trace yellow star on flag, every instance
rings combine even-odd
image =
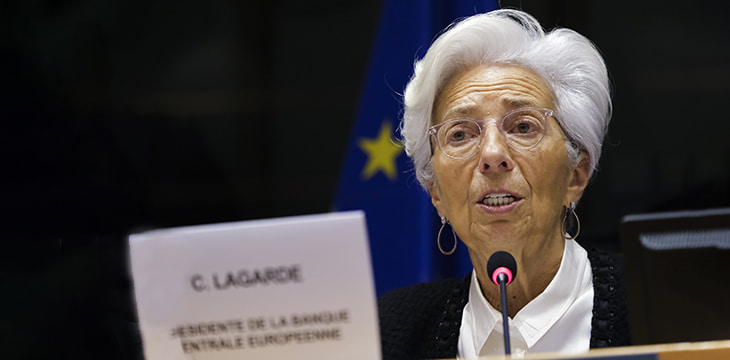
[[[374,176],[377,171],[382,171],[391,181],[395,181],[397,177],[397,169],[395,160],[399,154],[403,151],[403,147],[395,142],[392,138],[392,124],[388,121],[384,121],[381,127],[378,135],[376,139],[360,138],[358,145],[368,156],[368,160],[361,174],[362,178],[367,181]]]

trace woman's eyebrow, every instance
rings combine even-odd
[[[447,110],[444,115],[445,118],[453,117],[455,115],[462,116],[471,114],[477,106],[472,104],[466,104],[464,105],[458,105]]]
[[[537,106],[537,102],[533,99],[525,98],[504,98],[502,101],[503,104],[510,108],[514,108],[527,107]]]
[[[503,97],[500,101],[503,106],[507,109],[514,109],[524,107],[534,107],[539,106],[538,102],[534,99],[528,97],[524,98],[520,97]],[[469,116],[480,107],[478,104],[470,104],[459,104],[447,110],[444,114],[444,119],[462,116]]]
[[[524,107],[533,107],[539,105],[535,99],[525,98],[503,98],[501,102],[503,106],[509,109],[519,108]],[[468,115],[472,113],[479,106],[475,104],[464,104],[462,105],[458,105],[452,108],[448,109],[446,113],[447,117],[454,115]]]

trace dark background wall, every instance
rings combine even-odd
[[[193,1],[11,0],[0,3],[0,203],[4,249],[0,255],[0,306],[5,315],[0,327],[1,358],[132,358],[136,356],[124,234],[136,229],[316,213],[330,211],[380,12],[380,1]],[[730,206],[730,121],[726,106],[730,91],[730,23],[726,22],[727,6],[721,1],[688,2],[651,0],[629,3],[610,1],[502,1],[503,6],[523,7],[550,29],[556,25],[572,28],[591,38],[604,53],[614,84],[615,111],[600,167],[579,208],[583,243],[618,250],[618,227],[622,216],[629,213]]]

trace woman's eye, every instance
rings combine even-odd
[[[517,134],[518,133],[525,134],[531,132],[532,128],[532,126],[530,123],[522,122],[524,123],[519,123],[516,127]]]
[[[521,117],[512,119],[504,124],[506,132],[511,134],[518,135],[531,135],[541,131],[541,126],[539,121],[533,117],[527,116],[523,116]]]
[[[478,125],[470,122],[455,122],[457,123],[450,124],[448,128],[443,128],[442,130],[445,136],[443,137],[448,143],[457,144],[467,142],[475,138],[479,137],[479,130]]]
[[[463,131],[459,131],[452,134],[452,140],[457,141],[461,141],[465,140],[467,136],[465,132]]]

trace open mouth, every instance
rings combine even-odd
[[[503,193],[505,194],[491,194],[484,197],[481,202],[485,205],[490,206],[501,206],[508,205],[518,200],[515,196],[509,194]]]

